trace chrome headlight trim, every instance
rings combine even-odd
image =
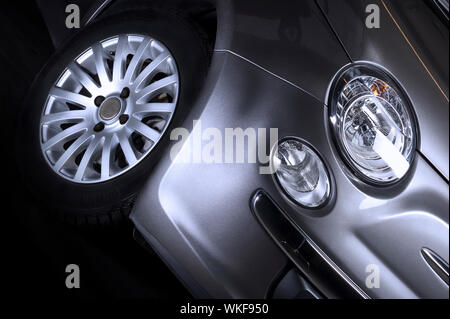
[[[332,186],[333,184],[331,175],[326,163],[318,151],[308,142],[298,137],[292,136],[288,136],[279,140],[277,144],[272,149],[270,158],[270,164],[274,173],[273,177],[277,185],[290,201],[308,210],[314,210],[322,208],[328,204],[332,194]],[[297,187],[311,187],[312,183],[293,185],[289,185],[288,180],[280,174],[280,165],[279,161],[280,155],[279,150],[281,146],[288,143],[293,143],[297,146],[301,146],[301,150],[311,156],[310,158],[315,164],[317,170],[316,179],[313,189],[305,189],[301,190]],[[291,172],[284,172],[284,175],[291,173],[295,173],[295,167],[292,167]],[[294,176],[290,175],[294,180],[298,180]]]
[[[419,141],[419,133],[417,119],[411,101],[403,88],[391,73],[382,67],[368,62],[356,62],[343,67],[335,76],[329,87],[327,99],[328,111],[327,117],[333,141],[339,154],[355,176],[365,183],[375,186],[386,186],[396,184],[407,175],[414,160]],[[374,123],[389,122],[379,126],[375,125],[376,131],[385,132],[381,138],[382,145],[388,146],[383,152],[376,154],[380,159],[395,166],[395,174],[392,173],[394,169],[387,163],[384,167],[378,164],[371,167],[371,163],[367,165],[358,159],[348,140],[343,138],[347,118],[351,109],[358,103],[362,104],[365,99],[372,103],[374,101],[377,117],[371,119]],[[402,134],[396,134],[397,139],[388,140],[393,137],[386,133],[386,128],[397,128]],[[364,91],[361,87],[350,88],[358,81],[364,84],[373,82],[374,86],[366,86]],[[403,145],[399,143],[398,138],[405,140]],[[343,103],[343,95],[350,98]],[[395,147],[399,154],[392,154]],[[357,90],[349,93],[349,88]],[[390,157],[385,161],[383,156]],[[385,144],[390,141],[396,143]],[[379,138],[377,134],[375,140]],[[403,156],[402,160],[399,155]]]

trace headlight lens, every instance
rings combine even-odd
[[[280,142],[278,146],[272,153],[272,164],[275,170],[276,177],[282,187],[290,197],[298,203],[309,208],[317,207],[324,203],[330,193],[330,183],[326,168],[319,156],[313,150],[298,139],[290,138]]]
[[[352,167],[356,169],[367,181],[379,184],[385,184],[394,182],[402,178],[407,172],[412,161],[416,143],[414,120],[407,98],[401,95],[400,89],[381,72],[371,67],[359,65],[350,68],[337,79],[330,104],[330,119],[338,145],[339,149]]]

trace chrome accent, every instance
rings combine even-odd
[[[448,285],[449,285],[449,264],[433,251],[430,249],[425,247],[421,249],[422,256],[423,256],[425,260],[435,273]]]
[[[277,245],[307,279],[316,286],[319,291],[329,298],[350,298],[371,299],[342,269],[341,269],[326,255],[304,231],[296,225],[265,191],[260,189],[256,191],[250,200],[250,206],[253,213],[260,224]]]

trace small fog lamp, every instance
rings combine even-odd
[[[278,146],[272,153],[272,164],[275,171],[275,176],[283,190],[295,201],[299,204],[306,207],[311,208],[317,207],[323,204],[330,195],[330,183],[328,173],[324,164],[315,151],[300,140],[295,138],[289,138],[279,142]]]

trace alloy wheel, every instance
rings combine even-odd
[[[148,36],[132,34],[121,34],[93,44],[69,64],[49,92],[40,123],[41,150],[52,170],[64,178],[76,183],[92,183],[105,182],[122,174],[134,167],[148,155],[160,140],[170,123],[176,108],[179,92],[179,75],[175,60],[167,48],[160,42]]]

